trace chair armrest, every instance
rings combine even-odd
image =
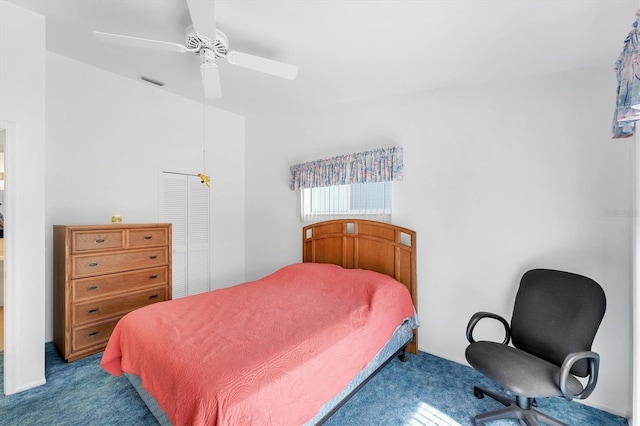
[[[590,351],[584,351],[582,352],[576,352],[568,354],[563,363],[560,370],[560,381],[559,386],[562,393],[565,398],[570,401],[573,399],[586,399],[593,391],[597,382],[599,366],[599,356],[597,353]],[[567,390],[566,385],[569,374],[572,367],[576,362],[583,359],[588,359],[588,376],[589,376],[587,384],[582,391],[577,395],[573,395]]]
[[[466,336],[469,343],[474,343],[476,342],[473,336],[473,331],[475,327],[480,320],[484,318],[489,318],[494,319],[500,321],[503,325],[505,329],[505,338],[502,344],[508,344],[511,338],[511,332],[509,324],[504,318],[496,314],[491,313],[487,312],[478,312],[472,316],[467,326],[466,332]]]

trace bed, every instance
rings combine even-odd
[[[161,424],[321,424],[395,355],[404,356],[404,352],[417,353],[416,280],[416,236],[414,231],[383,223],[361,220],[333,220],[303,227],[302,233],[302,262],[285,266],[263,278],[231,287],[152,305],[131,312],[119,321],[103,354],[101,366],[115,376],[125,373]]]

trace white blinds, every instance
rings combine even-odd
[[[359,217],[386,222],[390,222],[391,216],[391,182],[378,182],[358,184],[333,186],[301,189],[301,218],[305,221],[315,221],[341,217],[345,218],[352,217]]]

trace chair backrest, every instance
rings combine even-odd
[[[535,269],[524,273],[516,297],[511,324],[512,330],[512,343],[515,347],[560,366],[567,355],[572,352],[589,351],[606,310],[606,298],[604,292],[598,283],[589,278],[572,273],[545,269]],[[588,365],[584,359],[575,363],[570,373],[584,378],[588,374]]]

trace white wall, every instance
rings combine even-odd
[[[5,214],[5,265],[6,271],[5,294],[5,313],[4,390],[7,395],[44,383],[45,301],[44,293],[45,285],[44,257],[45,253],[44,224],[44,179],[45,113],[45,22],[43,17],[4,1],[0,0],[0,127],[7,128]]]
[[[143,82],[134,81],[53,53],[47,52],[47,102],[46,199],[47,341],[52,340],[52,228],[54,224],[93,224],[110,223],[111,214],[121,214],[125,223],[157,222],[159,217],[158,208],[159,172],[161,168],[197,173],[206,165],[206,173],[211,176],[211,201],[212,281],[215,289],[244,281],[244,118],[209,106],[206,110],[206,124],[203,129],[203,105],[169,93]],[[206,160],[203,164],[203,147],[206,152]],[[203,140],[203,130],[206,135],[206,146]]]
[[[602,357],[599,386],[586,402],[626,416],[630,413],[632,234],[631,218],[632,142],[610,140],[610,128],[615,98],[616,78],[610,66],[479,86],[465,86],[376,101],[339,105],[330,110],[284,115],[252,116],[247,118],[246,254],[247,278],[253,279],[301,258],[301,224],[297,218],[297,196],[287,188],[290,164],[346,153],[397,144],[405,149],[405,180],[394,184],[393,223],[417,230],[420,332],[420,349],[464,364],[465,326],[473,313],[484,309],[509,317],[519,279],[526,270],[539,267],[562,269],[590,276],[602,285],[608,297],[608,310],[593,347]],[[487,337],[496,336],[497,331],[486,329]]]

